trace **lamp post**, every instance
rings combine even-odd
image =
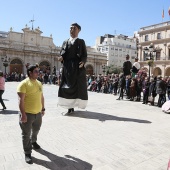
[[[104,65],[102,66],[103,72],[104,76],[106,71],[106,66]]]
[[[145,60],[148,60],[149,72],[149,82],[150,80],[150,68],[153,64],[154,60],[154,56],[153,53],[156,52],[154,48],[153,43],[151,43],[149,47],[150,48],[146,47],[144,48]]]
[[[6,74],[6,67],[8,67],[8,63],[10,62],[10,57],[9,59],[6,55],[5,57],[2,57],[1,59],[3,63],[3,65],[5,68],[5,76]]]

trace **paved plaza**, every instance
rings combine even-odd
[[[34,149],[32,153],[34,163],[31,165],[25,163],[22,145],[21,132],[18,121],[18,101],[16,92],[17,82],[6,82],[6,90],[3,96],[4,101],[7,107],[6,111],[0,110],[0,170],[38,170],[42,169],[61,170],[166,170],[170,154],[170,115],[162,112],[160,108],[142,104],[137,102],[131,102],[126,100],[120,101],[116,100],[117,96],[92,92],[89,92],[89,100],[87,108],[85,110],[75,109],[75,113],[70,116],[62,116],[67,110],[57,106],[57,98],[58,86],[54,85],[43,85],[44,91],[46,110],[46,114],[43,118],[43,123],[38,138],[38,142],[42,148],[42,149],[35,151]]]

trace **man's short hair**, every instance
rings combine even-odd
[[[81,26],[80,25],[76,23],[72,23],[71,26],[75,26],[80,30],[81,30]]]
[[[39,67],[36,65],[29,65],[27,69],[27,75],[30,76],[30,72],[33,72],[34,69]]]

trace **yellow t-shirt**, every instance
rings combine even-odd
[[[40,82],[37,80],[34,81],[29,79],[30,78],[27,78],[21,82],[20,83],[17,88],[17,92],[24,93],[25,95],[24,106],[25,104],[25,112],[28,113],[36,114],[40,112],[42,109],[42,104],[41,100],[42,96],[42,86],[41,82]]]

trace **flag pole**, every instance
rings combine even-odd
[[[162,21],[163,23],[164,15],[164,9],[163,7],[162,14]]]

